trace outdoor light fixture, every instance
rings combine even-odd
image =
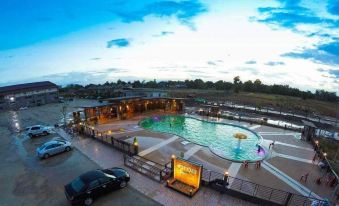
[[[175,159],[176,157],[173,153],[171,157],[173,159]]]
[[[327,155],[326,151],[324,154],[325,158]]]
[[[10,101],[13,102],[15,101],[15,98],[14,97],[10,97]]]
[[[319,141],[317,140],[315,142],[318,146]]]

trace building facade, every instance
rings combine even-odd
[[[14,109],[18,109],[24,107],[29,107],[38,106],[50,103],[58,102],[59,98],[59,93],[58,86],[54,83],[47,81],[42,82],[38,82],[23,84],[0,87],[0,110]]]
[[[113,120],[122,120],[129,119],[137,115],[150,111],[175,112],[179,113],[183,111],[184,107],[184,103],[183,99],[175,98],[163,98],[131,97],[121,97],[117,98],[111,98],[106,100],[106,102],[93,106],[83,107],[84,111],[85,121],[89,124],[93,123],[96,124],[106,123]],[[75,119],[81,115],[79,114],[73,114]]]
[[[141,89],[136,89],[124,90],[122,91],[123,95],[121,96],[128,97],[138,97],[155,98],[159,98],[168,97],[168,93],[166,91],[151,89],[147,89],[139,88]]]

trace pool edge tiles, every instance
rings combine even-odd
[[[179,115],[165,115],[161,116],[155,116],[144,118],[138,124],[143,128],[150,131],[155,132],[171,134],[179,136],[188,141],[201,146],[208,147],[213,154],[219,157],[235,162],[241,162],[245,161],[252,162],[266,159],[267,155],[266,149],[260,144],[263,142],[263,138],[256,132],[248,128],[238,125],[221,122],[208,121],[194,117]],[[238,140],[233,136],[237,133],[243,133],[247,137],[243,140]],[[240,149],[236,149],[239,145],[239,141],[241,141]],[[258,145],[260,145],[260,152],[258,149]]]

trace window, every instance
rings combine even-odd
[[[31,130],[39,130],[41,128],[39,127],[32,127]]]
[[[44,149],[49,150],[47,149],[52,149],[53,147],[53,145],[49,145]]]
[[[75,179],[71,184],[72,187],[77,193],[83,191],[85,189],[85,185],[83,181],[82,181],[79,177]]]
[[[101,184],[105,184],[109,182],[110,182],[110,178],[106,177],[103,177],[99,179],[99,180]]]
[[[100,184],[101,183],[97,180],[92,181],[89,185],[89,189],[92,189],[99,186]]]

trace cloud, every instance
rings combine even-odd
[[[276,61],[278,62],[270,61],[266,63],[265,64],[265,65],[272,66],[286,65],[285,64],[284,62]]]
[[[300,0],[292,1],[294,0],[279,0],[282,6],[276,7],[266,7],[258,8],[259,13],[264,16],[261,18],[253,18],[259,22],[264,23],[271,25],[275,25],[286,28],[292,29],[295,31],[300,32],[296,27],[301,24],[306,24],[313,25],[315,24],[330,28],[337,27],[339,24],[338,20],[318,16],[313,12],[309,9],[300,5]]]
[[[258,63],[254,60],[248,60],[250,61],[246,61],[245,64],[254,64]]]
[[[305,59],[309,59],[317,63],[320,63],[335,66],[339,65],[339,42],[335,41],[330,43],[318,45],[315,49],[305,49],[301,51],[293,52],[286,53],[281,56],[285,57],[300,58]]]
[[[339,15],[339,0],[329,0],[328,3],[327,8],[328,12],[334,15]]]
[[[179,19],[183,23],[188,24],[191,19],[196,16],[207,11],[207,8],[203,4],[196,0],[186,1],[164,1],[151,3],[146,5],[142,8],[133,11],[129,10],[111,9],[110,11],[120,17],[124,22],[143,21],[144,17],[149,15],[153,15],[159,17],[165,17],[174,16]]]
[[[339,70],[329,70],[329,72],[330,74],[335,76],[335,78],[339,78]]]
[[[130,41],[129,40],[124,38],[119,38],[121,39],[117,39],[111,40],[107,42],[107,46],[105,47],[109,48],[112,48],[113,46],[118,47],[128,47],[130,45]]]
[[[185,70],[185,72],[190,73],[199,73],[200,74],[205,73],[207,72],[199,70],[193,69],[189,69],[191,70]]]
[[[217,64],[213,61],[208,61],[207,64],[212,66],[216,66]]]
[[[247,72],[254,75],[258,75],[259,73],[259,71],[255,68],[245,67],[242,67],[238,68],[238,70]]]
[[[158,37],[171,35],[175,33],[174,32],[168,31],[163,31],[159,34],[152,35],[155,37]]]

